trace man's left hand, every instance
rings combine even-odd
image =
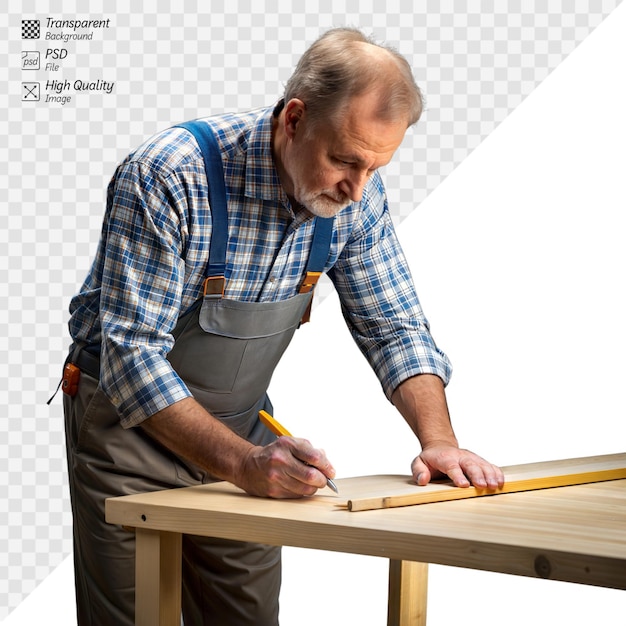
[[[504,476],[500,468],[488,462],[479,456],[467,450],[444,444],[435,444],[423,449],[419,456],[414,460],[411,467],[414,480],[419,485],[426,485],[431,479],[447,475],[457,487],[468,487],[472,485],[479,488],[497,489],[502,487],[504,483]]]

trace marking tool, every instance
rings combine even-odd
[[[262,423],[273,433],[278,436],[293,436],[290,432],[269,414],[262,409],[259,413],[259,417]],[[331,478],[327,478],[327,484],[335,493],[339,494],[337,487]]]

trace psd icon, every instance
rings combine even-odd
[[[40,39],[40,20],[22,20],[22,39]]]
[[[40,51],[22,51],[22,70],[40,70]]]

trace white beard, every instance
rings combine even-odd
[[[302,191],[297,198],[298,202],[304,206],[308,211],[314,215],[324,218],[332,217],[350,204],[349,198],[344,194],[340,192],[332,192],[328,190],[323,190],[319,192],[314,192]]]

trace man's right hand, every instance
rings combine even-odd
[[[240,474],[237,478],[237,484],[250,494],[275,498],[296,498],[313,495],[317,490],[325,487],[327,478],[335,477],[335,470],[323,451],[315,448],[305,439],[284,436],[263,447],[253,446],[246,455]]]
[[[311,495],[326,485],[326,478],[335,476],[335,471],[323,451],[315,448],[307,440],[291,437],[283,437],[263,447],[254,445],[237,435],[203,408],[192,398],[186,398],[164,409],[144,421],[141,425],[150,435],[175,453],[209,472],[214,476],[229,481],[253,495],[277,498],[296,498]]]

